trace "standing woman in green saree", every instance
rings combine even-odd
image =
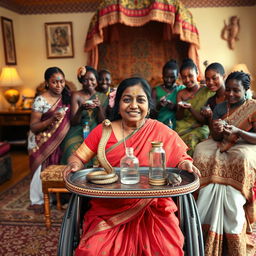
[[[177,96],[177,100],[176,125],[176,131],[183,140],[188,146],[190,148],[188,152],[189,155],[193,156],[193,152],[196,145],[200,142],[207,138],[209,134],[209,129],[207,125],[204,125],[205,120],[200,114],[200,110],[205,104],[208,98],[215,94],[212,92],[205,86],[199,84],[197,80],[198,75],[198,71],[197,67],[194,62],[190,59],[185,59],[182,64],[180,68],[180,73],[182,81],[186,88],[178,92]]]
[[[105,119],[105,109],[108,103],[108,97],[103,93],[97,92],[96,88],[98,84],[98,75],[97,71],[93,68],[89,66],[85,66],[78,68],[78,74],[77,76],[79,81],[83,87],[81,90],[74,92],[71,97],[71,127],[65,139],[62,144],[63,155],[61,160],[61,164],[67,164],[67,160],[70,155],[80,146],[84,139],[83,136],[83,126],[85,122],[88,122],[91,131],[94,128]]]
[[[177,105],[176,103],[177,93],[181,90],[185,88],[185,86],[176,84],[178,78],[179,72],[179,67],[175,60],[171,60],[166,62],[162,70],[162,77],[164,83],[156,87],[152,91],[152,98],[155,104],[156,116],[157,120],[165,124],[174,130],[176,126],[176,113]]]

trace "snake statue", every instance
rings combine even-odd
[[[111,134],[112,130],[111,122],[107,119],[102,122],[102,134],[100,142],[98,147],[97,156],[101,166],[103,170],[99,170],[93,171],[88,173],[86,177],[88,181],[89,181],[96,184],[110,184],[116,182],[118,179],[118,177],[115,171],[115,170],[110,164],[106,158],[105,151],[105,147],[108,140]]]

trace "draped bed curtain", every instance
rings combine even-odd
[[[191,14],[183,5],[180,1],[168,0],[107,0],[102,2],[98,10],[92,18],[85,42],[85,51],[89,53],[88,64],[99,70],[103,68],[108,69],[111,73],[115,83],[119,82],[123,79],[132,76],[141,76],[148,80],[153,86],[161,81],[162,73],[162,67],[167,60],[174,59],[180,64],[183,59],[190,56],[200,68],[198,55],[199,43],[199,35]]]

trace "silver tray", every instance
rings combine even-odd
[[[140,183],[131,185],[121,184],[120,179],[116,182],[111,184],[104,185],[100,185],[91,183],[86,180],[86,176],[89,172],[93,171],[102,170],[101,168],[84,169],[78,172],[70,173],[66,176],[64,176],[64,181],[67,189],[72,192],[84,196],[102,198],[144,198],[165,197],[169,197],[182,195],[186,194],[191,193],[198,189],[200,184],[198,176],[196,174],[175,168],[167,168],[167,172],[173,172],[177,173],[181,175],[182,181],[180,185],[176,186],[165,185],[163,186],[153,186],[148,183],[148,167],[140,167]],[[116,172],[119,176],[120,172],[120,168],[115,168]]]

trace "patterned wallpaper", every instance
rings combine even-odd
[[[239,6],[251,6],[256,5],[256,0],[182,0],[182,1],[186,7],[190,8],[211,7],[222,7]]]
[[[0,6],[11,10],[21,14],[39,14],[60,13],[84,12],[92,12],[96,11],[101,1],[102,0],[0,0]]]
[[[92,12],[96,11],[99,5],[102,0],[0,0],[0,6],[21,14],[36,14],[59,13],[86,12]],[[214,7],[242,6],[251,6],[256,5],[256,0],[181,0],[187,8],[191,8]]]

